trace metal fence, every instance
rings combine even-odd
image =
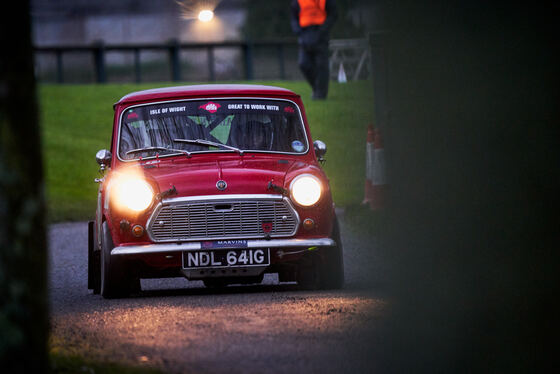
[[[181,43],[177,41],[161,44],[124,44],[114,45],[98,42],[91,45],[43,46],[35,46],[35,70],[37,78],[40,82],[69,83],[88,83],[166,81],[198,81],[272,79],[303,79],[297,64],[298,47],[295,38],[286,40],[246,41],[236,41],[205,43]],[[354,69],[355,59],[341,60],[341,49],[362,48],[368,44],[354,40],[332,40],[331,45],[331,57],[336,58],[337,64],[344,63],[347,68]],[[356,75],[355,79],[367,78],[368,72]],[[365,56],[364,52],[358,51],[348,56]],[[359,70],[368,65],[361,60]]]
[[[292,40],[257,42],[238,41],[214,43],[181,43],[173,41],[166,44],[129,44],[111,45],[101,43],[85,46],[47,46],[35,47],[35,70],[39,80],[61,83],[79,81],[103,83],[121,79],[112,79],[121,72],[125,80],[139,83],[146,80],[163,80],[180,81],[185,80],[214,81],[226,75],[234,79],[253,80],[260,67],[255,67],[255,54],[266,49],[268,57],[267,66],[273,67],[275,79],[287,79],[293,72],[287,70],[286,60],[292,57],[297,46],[296,42]]]

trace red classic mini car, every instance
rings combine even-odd
[[[344,280],[342,244],[328,180],[320,165],[326,150],[325,143],[312,141],[301,98],[293,92],[282,88],[253,85],[199,85],[147,90],[126,95],[115,104],[114,124],[110,151],[101,149],[96,155],[103,177],[97,180],[99,187],[96,217],[89,225],[88,287],[105,297],[120,297],[140,290],[140,278],[185,277],[190,280],[201,280],[209,287],[261,282],[265,273],[278,273],[279,281],[297,281],[303,288],[340,288]]]

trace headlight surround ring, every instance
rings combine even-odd
[[[303,207],[310,207],[316,205],[322,197],[323,191],[323,186],[319,178],[311,174],[301,174],[293,179],[290,185],[290,196],[295,203]]]

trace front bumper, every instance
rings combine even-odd
[[[116,256],[123,255],[157,254],[162,253],[184,251],[194,251],[203,249],[202,242],[188,242],[184,243],[170,243],[142,245],[118,246],[112,249],[111,254]],[[247,240],[247,248],[300,248],[336,246],[336,242],[330,238],[315,238],[313,239],[282,239],[260,240]],[[235,249],[235,246],[230,249]]]

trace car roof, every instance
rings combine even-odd
[[[236,84],[207,84],[205,85],[195,85],[168,87],[157,88],[139,91],[128,94],[122,97],[115,105],[145,101],[168,99],[176,99],[194,97],[200,97],[223,96],[232,95],[237,96],[241,95],[258,96],[285,96],[298,97],[299,95],[290,90],[284,88],[264,85]]]

